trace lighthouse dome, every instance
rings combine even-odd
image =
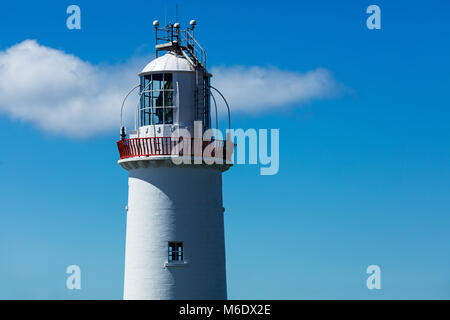
[[[182,54],[174,51],[169,51],[161,57],[155,59],[148,64],[146,66],[139,74],[141,76],[149,73],[160,72],[169,72],[184,71],[190,72],[195,71],[195,69],[191,62]]]

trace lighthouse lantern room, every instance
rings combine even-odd
[[[135,113],[135,129],[128,132],[121,122],[121,138],[117,143],[120,155],[119,164],[129,172],[129,189],[127,213],[124,292],[124,299],[227,299],[226,283],[223,205],[222,194],[222,173],[232,165],[226,162],[212,165],[203,163],[175,164],[173,160],[175,147],[183,138],[174,136],[178,129],[185,129],[194,137],[194,122],[201,123],[203,131],[211,128],[211,96],[215,102],[210,81],[211,77],[206,68],[206,53],[193,36],[196,23],[193,19],[189,27],[182,31],[179,23],[170,24],[160,28],[158,20],[153,23],[156,33],[156,57],[139,74],[140,83],[126,95],[126,99],[134,89],[139,89],[139,97]],[[207,142],[225,146],[223,141],[213,140]],[[194,147],[188,153],[181,156],[194,157]],[[215,109],[215,123],[217,123],[217,105]],[[201,149],[208,144],[202,140]],[[227,155],[225,151],[218,156]]]

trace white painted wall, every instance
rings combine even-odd
[[[129,194],[127,220],[124,299],[227,299],[226,289],[225,254],[222,194],[222,172],[205,166],[188,167],[168,166],[163,165],[129,170]],[[166,267],[169,240],[184,242],[184,258],[187,264],[179,267]]]

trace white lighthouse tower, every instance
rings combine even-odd
[[[175,164],[173,158],[179,156],[194,158],[194,145],[200,146],[202,152],[208,144],[225,145],[214,137],[212,142],[206,141],[200,136],[201,143],[197,145],[194,123],[202,125],[202,133],[210,128],[212,120],[210,98],[216,103],[210,87],[211,74],[207,73],[205,53],[193,37],[196,21],[192,20],[189,28],[182,30],[177,22],[160,28],[158,21],[154,22],[156,33],[156,59],[152,61],[139,73],[140,83],[135,89],[139,88],[139,101],[136,109],[135,130],[130,130],[128,138],[125,128],[121,127],[121,138],[118,142],[120,157],[119,164],[129,172],[129,192],[127,210],[124,299],[227,299],[224,234],[224,210],[222,198],[222,173],[230,167],[228,163],[210,165],[205,163]],[[192,139],[176,137],[177,129],[183,129],[191,134]],[[182,153],[173,151],[181,140],[186,148]],[[225,152],[214,155],[223,159]]]

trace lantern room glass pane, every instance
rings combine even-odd
[[[165,124],[173,124],[173,108],[169,107],[166,107],[164,110],[164,120]]]
[[[163,96],[162,91],[153,91],[153,102],[152,107],[162,107],[164,106],[163,101]]]
[[[173,91],[164,91],[164,106],[168,107],[166,106],[172,107],[173,105]]]
[[[161,73],[159,74],[154,74],[146,75],[141,77],[141,87],[140,118],[140,126],[166,124],[174,124],[174,104],[173,75],[170,73]]]
[[[141,90],[143,90],[145,88],[147,90],[152,90],[151,85],[149,85],[149,84],[151,80],[151,75],[147,75],[149,76],[144,76],[143,79],[142,85],[143,85]]]
[[[154,108],[154,124],[158,125],[159,124],[163,124],[163,108]]]
[[[173,89],[172,76],[172,74],[170,73],[165,73],[164,76],[163,87],[161,88],[165,90],[172,89]]]
[[[153,86],[152,90],[160,90],[164,87],[162,87],[163,78],[163,74],[154,74],[153,73],[152,78],[153,83],[152,88]]]

